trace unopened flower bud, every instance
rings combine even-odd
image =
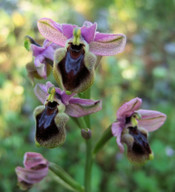
[[[82,129],[81,132],[82,137],[87,140],[91,138],[91,130],[88,128],[84,128],[86,129]]]
[[[31,188],[34,184],[38,183],[46,177],[48,173],[48,162],[41,154],[33,152],[26,152],[24,156],[24,167],[19,167],[19,166],[15,169],[18,179],[18,186],[19,186],[21,190],[27,190]]]

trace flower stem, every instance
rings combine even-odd
[[[66,188],[71,190],[73,191],[80,192],[84,192],[84,187],[83,187],[77,182],[60,167],[54,163],[50,162],[49,166],[49,170],[53,173],[55,174],[53,176],[55,177],[56,175],[56,180]]]
[[[91,142],[91,138],[88,139],[84,141],[86,141],[86,156],[85,169],[84,182],[85,188],[85,192],[91,192],[91,178],[92,162],[92,153]],[[81,127],[80,126],[81,130],[83,128],[87,128],[87,123],[84,118],[78,118],[78,121]],[[90,130],[90,127],[89,128]]]
[[[88,127],[84,118],[82,117],[78,117],[80,118],[76,118],[78,119],[78,123],[80,124],[80,128],[83,129],[84,128],[88,128]]]
[[[92,145],[91,141],[92,139],[90,138],[86,140],[86,156],[85,169],[84,182],[85,188],[85,192],[91,192],[91,176],[93,160],[92,157]],[[91,129],[91,126],[90,115],[85,116],[83,119],[78,118],[79,122],[80,126],[81,124],[81,129],[83,128],[87,128]],[[79,95],[80,97],[85,99],[89,99],[91,94],[91,90],[90,88],[83,93]]]
[[[91,145],[91,139],[87,140],[86,141],[86,157],[85,172],[84,184],[85,186],[85,192],[91,192],[91,179],[92,163],[93,163],[92,160]]]
[[[84,117],[87,125],[89,129],[91,126],[90,115],[88,115]],[[91,96],[91,88],[89,88],[89,89],[85,91],[85,95],[84,98],[89,99]]]
[[[78,94],[80,98],[86,99],[90,99],[91,95],[91,88],[90,88],[85,91],[86,92],[80,93]],[[85,117],[84,115],[84,118],[86,122],[87,128],[90,128],[91,124],[90,119],[90,115],[86,115]]]
[[[92,153],[93,155],[94,157],[98,151],[105,145],[107,141],[113,137],[111,130],[111,124],[104,132],[100,139],[98,140],[94,148]]]

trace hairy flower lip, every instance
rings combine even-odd
[[[58,64],[56,69],[60,72],[62,79],[63,84],[65,89],[71,91],[75,90],[76,88],[80,86],[82,82],[86,81],[86,79],[90,76],[90,72],[85,65],[84,57],[85,59],[85,53],[83,49],[78,50],[74,51],[73,49],[68,47],[67,52],[64,58]]]
[[[48,104],[47,105],[49,109],[55,109],[57,106],[58,105],[60,104],[55,101],[52,102],[48,102]]]
[[[94,71],[96,60],[96,59],[95,55],[93,55],[87,52],[87,47],[83,44],[78,45],[73,45],[73,44],[69,42],[66,49],[61,49],[56,51],[53,72],[54,76],[58,84],[65,90],[76,93],[79,92],[86,90],[93,83],[94,75]]]
[[[68,43],[71,50],[75,51],[79,51],[83,48],[86,46],[83,44],[77,45],[79,46],[75,45],[74,45],[70,42]]]
[[[128,127],[129,131],[129,133],[134,139],[134,141],[132,147],[132,151],[137,155],[143,155],[147,154],[148,155],[152,153],[152,152],[150,148],[149,144],[147,140],[147,134],[143,133],[144,132],[139,131],[137,127]]]
[[[59,76],[62,83],[60,84],[58,80],[58,85],[62,85],[61,87],[65,90],[67,90],[73,92],[80,92],[87,88],[91,85],[93,80],[94,72],[91,68],[91,70],[88,69],[88,65],[91,64],[93,69],[95,67],[95,63],[93,59],[91,63],[90,63],[87,52],[87,47],[88,46],[83,43],[78,44],[80,45],[74,45],[69,39],[68,42],[66,50],[64,54],[64,57],[58,62],[55,61],[54,66],[55,64],[54,71],[55,80]],[[82,84],[83,86],[85,83],[86,85],[81,88]]]
[[[38,128],[43,126],[44,129],[49,129],[49,127],[55,122],[53,122],[56,115],[59,111],[57,107],[59,105],[58,103],[54,101],[55,102],[47,102],[49,103],[45,104],[45,108],[41,113],[36,116]],[[39,117],[40,115],[40,119]]]
[[[64,108],[65,108],[61,102],[60,102],[57,98],[52,101],[46,100],[44,106],[40,106],[36,108],[34,112],[34,116],[36,121],[36,132],[35,136],[37,143],[44,147],[49,148],[53,148],[58,146],[64,143],[66,135],[65,126],[69,118],[64,112]]]

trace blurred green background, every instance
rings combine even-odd
[[[122,155],[120,154],[114,138],[98,153],[93,169],[92,185],[94,192],[128,192],[132,191],[139,192],[171,192],[175,191],[175,109],[175,31],[174,23],[175,17],[175,0],[147,0],[143,1],[137,0],[133,1],[129,0],[97,0],[93,1],[89,0],[6,0],[4,1],[0,0],[0,37],[0,192],[16,192],[20,191],[16,185],[16,176],[14,170],[17,165],[22,166],[23,154],[27,151],[34,151],[42,153],[48,160],[59,164],[73,176],[79,182],[83,183],[83,167],[85,163],[85,146],[80,135],[80,131],[71,121],[67,127],[67,139],[64,145],[60,148],[50,150],[36,147],[34,143],[35,126],[32,114],[35,107],[40,104],[33,92],[33,88],[29,81],[25,67],[27,63],[32,61],[32,54],[26,51],[23,45],[24,35],[30,35],[38,42],[42,42],[43,38],[38,32],[36,23],[39,18],[44,17],[48,17],[60,23],[73,23],[81,26],[84,20],[88,20],[98,23],[98,30],[102,32],[124,33],[127,37],[127,44],[124,52],[116,56],[102,58],[101,64],[97,70],[95,83],[92,88],[92,97],[95,99],[103,98],[103,110],[97,113],[92,115],[93,135],[95,141],[116,117],[115,115],[118,108],[122,103],[131,99],[137,96],[143,98],[143,108],[157,110],[166,113],[168,117],[166,123],[158,131],[151,133],[149,138],[152,149],[155,155],[154,160],[141,167],[134,167],[127,159],[126,154]],[[33,192],[41,191],[45,192],[50,190],[60,192],[68,191],[56,184],[49,176],[44,181],[34,186],[30,191]]]

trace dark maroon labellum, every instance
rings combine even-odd
[[[133,139],[134,137],[134,141],[132,149],[135,154],[140,155],[151,154],[151,150],[147,139],[147,136],[144,132],[143,134],[140,130],[139,131],[137,127],[128,127],[129,131],[129,134],[132,135]]]
[[[39,141],[46,141],[53,137],[55,135],[59,133],[59,131],[54,121],[54,119],[58,112],[57,105],[58,107],[58,103],[54,101],[55,102],[49,102],[47,103],[49,104],[45,105],[45,109],[40,114],[36,116],[37,127],[36,134],[36,138],[39,143],[41,142]]]
[[[84,45],[80,44],[79,46],[71,44],[70,44],[68,48],[67,47],[67,52],[64,58],[61,60],[59,65],[58,66],[58,71],[59,69],[62,76],[62,78],[63,84],[66,89],[70,91],[78,87],[89,75],[90,74],[88,70],[85,66],[84,59],[85,52],[84,49]]]

